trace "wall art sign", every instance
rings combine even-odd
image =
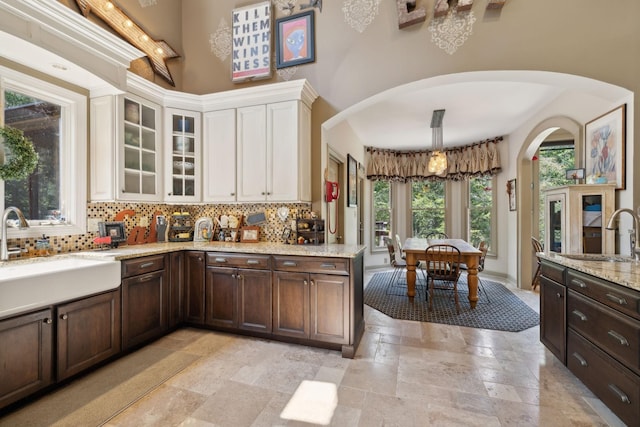
[[[347,180],[348,187],[347,192],[348,196],[347,205],[349,207],[357,207],[357,163],[355,159],[348,153],[348,162],[347,166],[348,172],[348,182]]]
[[[232,82],[239,82],[254,79],[267,78],[271,76],[271,5],[269,1],[232,10]]]
[[[276,68],[280,69],[286,67],[294,66],[315,61],[314,10],[310,10],[299,14],[282,18],[276,20]]]
[[[625,160],[626,138],[626,105],[623,105],[585,124],[585,158],[586,180],[587,184],[616,184],[616,189],[625,189]]]

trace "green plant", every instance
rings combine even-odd
[[[0,179],[5,181],[12,180],[21,180],[27,178],[35,169],[38,163],[38,155],[35,150],[32,141],[24,135],[21,130],[7,126],[0,128],[0,136],[3,140],[3,144],[5,149],[5,160],[4,164],[0,164]]]

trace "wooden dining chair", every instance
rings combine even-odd
[[[429,300],[429,311],[433,310],[434,289],[438,289],[453,290],[456,309],[457,313],[460,314],[460,308],[457,285],[460,276],[461,254],[459,249],[454,246],[447,244],[435,244],[426,247],[426,257],[427,261],[425,270],[428,278]]]
[[[443,232],[431,232],[426,235],[427,240],[432,239],[447,239],[449,238],[447,234]]]
[[[387,286],[387,294],[392,293],[397,294],[391,290],[395,287],[399,287],[397,281],[406,268],[406,262],[397,259],[394,244],[391,238],[384,236],[384,242],[387,247],[389,256],[389,263],[393,270],[393,272]]]
[[[532,279],[532,285],[531,283],[532,290],[535,290],[539,283],[541,264],[540,258],[537,255],[538,252],[542,252],[544,251],[542,243],[538,240],[532,236],[531,239],[533,250],[536,257],[537,262],[537,266],[536,270]]]

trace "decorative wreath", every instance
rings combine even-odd
[[[27,178],[35,169],[38,163],[38,155],[35,150],[32,142],[29,138],[25,137],[22,131],[18,129],[7,126],[5,127],[0,127],[0,136],[3,140],[3,144],[5,148],[5,160],[4,164],[0,164],[0,179],[5,181],[12,180],[19,180]]]

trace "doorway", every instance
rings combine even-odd
[[[344,184],[343,179],[344,173],[344,161],[339,159],[333,154],[330,153],[327,170],[325,172],[325,181],[338,182],[338,198],[330,202],[326,202],[326,195],[327,189],[325,186],[325,200],[327,212],[327,225],[326,223],[327,235],[326,242],[330,244],[335,243],[343,243],[344,229],[342,218],[344,218]]]

